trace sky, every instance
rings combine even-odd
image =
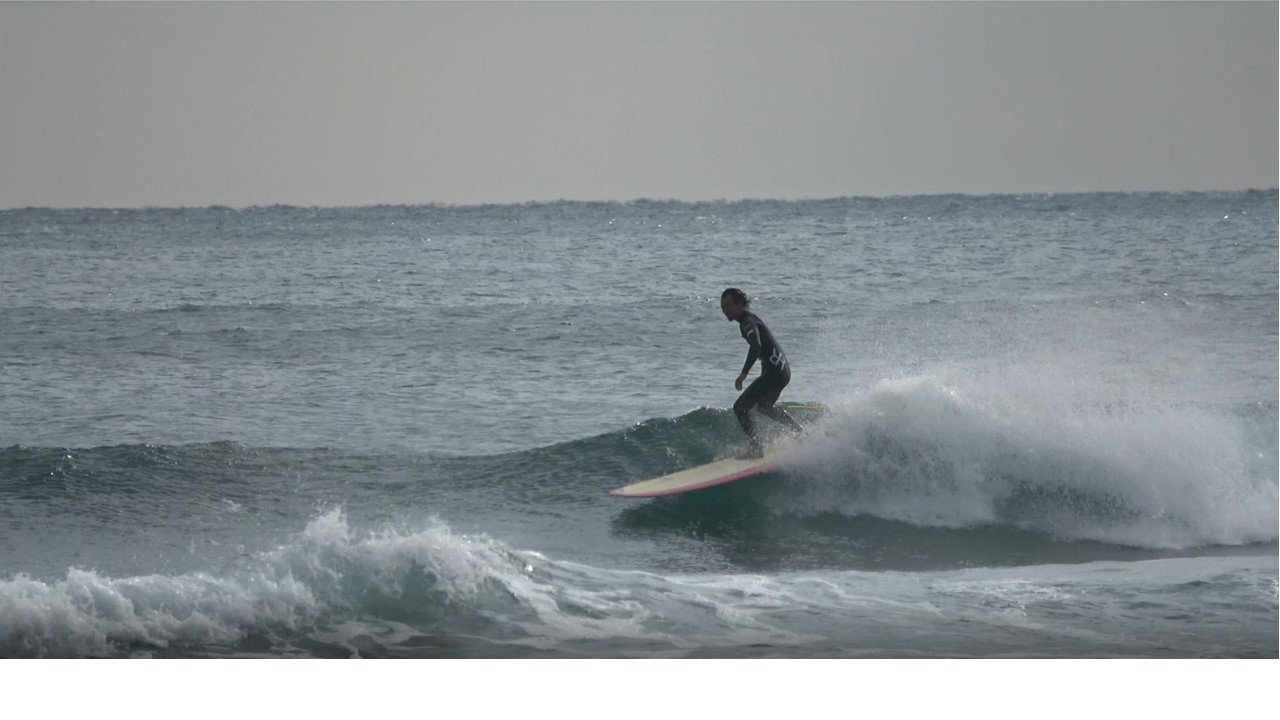
[[[0,208],[519,203],[558,200],[809,198],[957,193],[1229,190],[1278,186],[1277,2],[724,3],[651,2],[267,3],[0,3]]]

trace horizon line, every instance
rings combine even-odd
[[[758,197],[699,199],[690,200],[643,197],[628,199],[588,200],[566,198],[501,202],[396,202],[323,205],[284,203],[255,203],[243,205],[229,205],[221,203],[183,205],[137,205],[119,206],[97,205],[33,205],[0,207],[0,212],[41,210],[54,211],[133,211],[209,209],[244,210],[282,208],[313,209],[364,209],[368,208],[421,207],[460,209],[514,206],[519,207],[566,204],[600,205],[671,204],[696,205],[726,205],[756,203],[809,203],[848,200],[888,200],[908,198],[932,198],[955,197],[978,198],[1001,197],[1054,197],[1088,195],[1178,195],[1246,193],[1278,193],[1280,186],[1224,189],[1158,190],[1029,191],[1009,192],[939,192],[908,194],[862,195],[842,195],[815,197],[781,198]]]

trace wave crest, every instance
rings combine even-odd
[[[1202,407],[1090,401],[1072,393],[1070,387],[1046,387],[1043,377],[1028,385],[923,377],[884,382],[840,407],[786,467],[793,482],[777,501],[784,511],[803,514],[837,512],[848,515],[866,514],[923,526],[959,527],[997,523],[1046,532],[1065,539],[1083,539],[1153,548],[1182,548],[1203,545],[1230,545],[1274,541],[1277,536],[1276,446],[1266,446],[1257,424],[1275,428],[1274,409],[1253,421]]]

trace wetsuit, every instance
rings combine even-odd
[[[734,405],[734,411],[753,448],[761,447],[749,412],[753,407],[769,418],[786,425],[798,433],[803,429],[784,409],[774,406],[782,391],[790,381],[790,370],[788,361],[780,346],[763,321],[751,312],[745,310],[738,320],[742,336],[749,345],[749,351],[741,374],[747,374],[759,358],[761,365],[761,375],[744,390]]]

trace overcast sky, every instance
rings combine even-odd
[[[901,194],[1275,188],[1277,184],[1277,3],[714,3],[84,4],[0,2],[0,208],[39,206],[347,205],[578,200],[794,198]]]

